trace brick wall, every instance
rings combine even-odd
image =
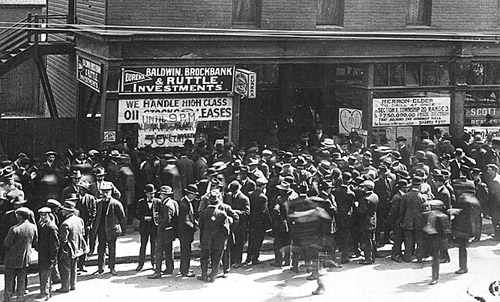
[[[206,0],[202,2],[193,0],[146,0],[139,2],[135,0],[109,0],[107,16],[109,24],[122,25],[163,26],[219,28],[231,28],[232,23],[232,0]],[[431,29],[442,30],[462,30],[466,31],[496,29],[498,25],[499,0],[433,0]],[[375,1],[357,0],[345,0],[344,27],[335,27],[334,30],[353,31],[372,31],[406,30],[406,0],[379,0]],[[261,29],[303,30],[316,30],[316,0],[262,0]]]

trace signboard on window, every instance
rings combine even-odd
[[[141,115],[148,113],[167,114],[178,112],[194,112],[198,114],[198,121],[227,121],[232,119],[233,111],[232,113],[233,97],[202,97],[200,98],[169,98],[147,99],[135,99],[119,100],[118,107],[118,123],[123,124],[138,123]]]
[[[182,146],[187,139],[194,141],[199,115],[195,112],[173,112],[166,114],[149,112],[141,114],[139,123],[138,134],[138,146],[143,148],[148,146],[154,148],[159,147]]]
[[[77,80],[81,83],[87,86],[95,91],[99,93],[101,92],[102,66],[101,64],[93,61],[84,57],[77,55]]]
[[[450,97],[420,97],[418,98],[379,98],[373,99],[373,127],[400,126],[436,125],[450,124]]]
[[[358,109],[344,108],[339,108],[339,134],[348,134],[352,131],[356,131],[362,128],[362,110]]]
[[[119,87],[119,93],[126,95],[163,94],[202,94],[233,93],[233,86],[235,70],[235,66],[215,66],[193,67],[177,67],[130,67],[122,68],[121,75],[121,81]]]
[[[500,108],[494,107],[483,107],[477,108],[465,108],[465,116],[464,121],[465,125],[476,126],[487,126],[500,125]]]

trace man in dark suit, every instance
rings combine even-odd
[[[79,192],[80,197],[76,203],[76,208],[78,212],[79,217],[84,221],[84,236],[86,242],[90,249],[89,251],[94,251],[93,242],[91,247],[90,234],[91,228],[93,223],[96,218],[97,212],[97,199],[93,195],[89,194],[90,190],[90,183],[82,179],[78,184]],[[87,254],[84,254],[79,258],[78,263],[78,271],[86,272],[85,266]]]
[[[247,239],[248,223],[248,218],[250,214],[250,202],[248,197],[241,192],[241,184],[235,180],[228,185],[228,192],[226,196],[225,203],[229,205],[236,214],[238,215],[239,221],[233,231],[234,241],[229,243],[230,255],[230,262],[233,267],[236,268],[241,266],[243,249]]]
[[[72,192],[73,193],[79,193],[78,183],[80,182],[82,178],[82,174],[80,170],[74,170],[71,175],[71,184],[63,189],[62,194],[62,199],[60,200],[66,200]]]
[[[196,207],[196,199],[198,195],[198,190],[197,186],[193,184],[189,184],[185,189],[185,195],[179,202],[178,236],[180,243],[180,270],[179,275],[183,277],[194,277],[195,275],[190,269],[191,245],[194,239],[194,234],[197,229],[197,223],[195,219],[195,214],[194,210]]]
[[[12,302],[12,296],[15,285],[17,282],[17,301],[24,301],[25,292],[26,288],[27,272],[31,259],[31,252],[32,246],[37,244],[38,239],[36,226],[32,223],[28,221],[28,219],[32,213],[28,208],[21,207],[14,211],[19,223],[10,228],[3,242],[6,248],[6,252],[4,261],[5,269],[5,280],[4,301],[8,302]]]
[[[115,199],[119,200],[121,196],[121,193],[112,182],[104,180],[107,173],[106,173],[104,168],[100,167],[99,167],[94,170],[94,174],[96,178],[96,182],[91,183],[90,186],[90,194],[97,198],[101,198],[102,197],[101,193],[101,187],[105,185],[106,183],[106,186],[111,185],[112,189],[112,191],[111,196]]]
[[[216,191],[211,191],[208,197],[210,205],[200,213],[199,223],[200,229],[200,241],[201,255],[200,259],[201,265],[201,274],[197,279],[207,282],[213,282],[215,279],[218,273],[222,256],[230,230],[228,217],[226,213],[218,208],[222,198],[220,193]],[[209,263],[212,263],[212,269],[209,275],[208,270]]]
[[[163,273],[169,275],[173,273],[174,266],[173,251],[173,242],[176,237],[176,230],[178,222],[179,208],[178,202],[172,199],[173,193],[173,189],[169,186],[162,186],[159,191],[161,201],[157,206],[153,208],[153,213],[154,221],[157,226],[157,239],[155,249],[155,271],[153,275],[146,277],[149,279],[157,279],[161,278],[162,271],[161,270],[163,260],[165,257],[166,268]]]
[[[137,206],[135,215],[139,222],[139,232],[141,237],[140,241],[139,262],[136,271],[142,271],[146,257],[146,247],[149,239],[151,249],[150,250],[150,259],[152,267],[154,268],[155,262],[154,257],[156,242],[157,227],[154,222],[153,215],[153,210],[161,201],[157,198],[154,197],[156,190],[153,184],[147,184],[144,189],[146,197],[139,200]]]
[[[353,210],[355,197],[355,193],[351,189],[350,185],[352,178],[352,173],[345,171],[342,175],[342,185],[332,192],[338,207],[338,213],[336,218],[337,226],[337,238],[339,249],[341,253],[341,263],[344,264],[349,262],[349,244],[351,240],[351,231],[353,223]]]
[[[100,274],[104,273],[104,258],[107,246],[109,255],[108,264],[111,275],[118,275],[115,269],[116,251],[116,243],[117,237],[124,234],[125,226],[125,215],[123,207],[119,201],[112,197],[113,185],[109,182],[104,182],[100,187],[103,196],[97,202],[97,208],[96,219],[95,219],[91,229],[91,238],[95,239],[97,237],[99,242],[98,249],[98,269],[96,273]]]
[[[245,196],[249,196],[251,192],[253,192],[256,188],[256,184],[253,180],[248,177],[249,170],[249,166],[242,166],[240,170],[239,177],[239,182],[240,182],[242,186],[241,190],[242,192]]]
[[[59,268],[61,276],[61,288],[55,292],[66,293],[70,290],[75,290],[77,274],[76,275],[78,257],[80,257],[88,251],[88,246],[84,237],[84,222],[81,218],[77,216],[76,203],[78,200],[78,196],[76,194],[65,201],[61,208],[62,213],[65,218],[61,225],[59,236],[60,243],[59,262]]]
[[[410,191],[403,195],[401,202],[399,217],[400,219],[400,223],[404,231],[405,239],[405,249],[403,259],[406,262],[410,262],[412,253],[415,251],[417,257],[417,261],[421,263],[423,256],[423,235],[422,231],[424,223],[422,213],[424,209],[423,205],[426,200],[426,197],[420,193],[419,189],[423,179],[415,175],[411,180],[412,186]],[[415,249],[415,244],[417,245],[416,250]]]
[[[190,159],[188,158],[187,154],[187,150],[183,149],[181,152],[181,156],[177,162],[176,165],[179,171],[181,180],[181,188],[183,189],[189,184],[195,183],[198,179],[197,171],[195,163]]]
[[[359,225],[361,232],[361,243],[365,259],[360,261],[361,264],[370,264],[374,263],[377,251],[377,248],[375,240],[375,231],[377,227],[377,209],[379,200],[378,195],[373,192],[375,185],[372,180],[365,180],[361,186],[363,193],[363,195],[359,202],[358,212],[359,214]]]
[[[400,136],[396,138],[396,142],[398,146],[398,150],[402,158],[400,161],[403,164],[409,169],[411,164],[410,159],[411,155],[410,152],[407,147],[406,144],[407,139],[405,137],[401,136]]]
[[[249,228],[249,240],[247,254],[246,264],[251,264],[255,265],[260,263],[259,259],[260,251],[267,227],[271,227],[271,222],[268,207],[268,198],[264,193],[264,189],[268,182],[264,177],[257,179],[256,184],[256,189],[249,195],[250,203]]]

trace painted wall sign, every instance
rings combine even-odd
[[[485,126],[500,125],[500,108],[494,107],[483,107],[477,108],[465,108],[464,124],[468,126],[480,126],[484,125]]]
[[[362,110],[358,109],[339,108],[339,133],[349,134],[353,129],[358,130],[356,129],[361,129],[362,125]]]
[[[122,68],[121,77],[121,81],[119,89],[119,93],[128,95],[161,94],[185,94],[202,93],[206,94],[223,93],[232,93],[235,70],[235,66],[207,66],[203,67],[130,67]]]
[[[204,97],[200,98],[178,98],[146,99],[135,99],[119,100],[118,109],[118,124],[131,123],[138,123],[141,115],[145,113],[151,113],[166,114],[174,112],[197,113],[199,121],[218,121],[231,120],[233,114],[232,110],[233,102],[233,97]]]
[[[83,84],[94,90],[99,93],[101,92],[102,66],[102,64],[93,61],[84,57],[77,55],[77,80]]]
[[[373,127],[399,126],[422,125],[438,125],[450,123],[450,97],[437,97],[427,98],[381,98],[373,99]]]

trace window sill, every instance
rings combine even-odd
[[[431,26],[427,25],[406,25],[406,29],[431,29]]]
[[[316,25],[316,29],[331,30],[345,29],[344,28],[344,26],[338,25]]]

